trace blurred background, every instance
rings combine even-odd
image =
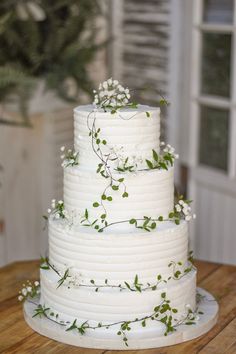
[[[55,1],[39,0],[1,0],[0,8],[0,265],[17,260],[38,258],[47,251],[47,235],[42,217],[52,198],[61,198],[63,190],[63,176],[60,157],[60,146],[65,145],[69,148],[73,146],[73,118],[72,107],[92,101],[91,92],[99,83],[111,76],[135,91],[135,98],[141,103],[158,105],[160,92],[170,103],[168,109],[162,113],[162,138],[175,147],[180,156],[176,168],[176,188],[194,201],[193,208],[198,217],[191,225],[191,246],[197,259],[236,264],[236,235],[234,218],[236,214],[236,0],[59,0]]]

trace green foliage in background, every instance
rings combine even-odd
[[[95,17],[101,13],[97,0],[34,0],[30,1],[22,0],[0,0],[0,103],[13,99],[17,101],[21,112],[27,121],[27,104],[38,77],[45,80],[46,88],[55,90],[59,97],[68,100],[77,100],[79,90],[91,93],[91,82],[87,71],[88,64],[92,61],[97,50],[102,44],[97,45],[95,40],[98,29],[95,23]],[[68,95],[68,80],[74,85],[73,94]]]

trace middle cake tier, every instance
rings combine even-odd
[[[174,172],[173,167],[168,170],[151,170],[139,171],[135,173],[113,173],[113,178],[122,181],[114,184],[120,186],[115,190],[109,185],[109,181],[98,173],[95,173],[88,170],[81,169],[80,166],[73,166],[64,168],[64,203],[66,211],[73,212],[78,218],[82,218],[87,208],[90,220],[100,219],[102,215],[106,214],[106,220],[110,223],[119,223],[112,226],[109,230],[127,230],[133,226],[128,223],[120,223],[123,221],[127,221],[133,218],[142,218],[145,216],[155,218],[159,216],[168,217],[169,212],[173,211],[174,201]]]

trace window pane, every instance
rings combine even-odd
[[[205,94],[227,97],[231,96],[230,95],[230,70],[231,48],[231,34],[223,34],[207,33],[203,33],[202,38],[202,62],[201,85],[201,92]]]
[[[217,23],[232,24],[233,22],[233,0],[205,0],[204,2],[203,15],[203,20],[204,22],[213,23]]]
[[[227,110],[202,106],[200,116],[200,125],[199,148],[199,160],[200,164],[208,165],[209,166],[224,170],[227,170],[228,145],[229,111]]]

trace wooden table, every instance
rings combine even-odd
[[[124,351],[94,350],[90,349],[78,348],[62,344],[46,338],[37,334],[26,325],[23,317],[22,306],[17,300],[17,294],[23,283],[26,279],[33,280],[38,279],[39,261],[29,261],[27,262],[17,262],[0,269],[0,353],[19,353],[66,354],[74,353],[83,354],[110,354],[121,353]],[[197,261],[196,264],[198,268],[198,285],[211,292],[218,300],[220,307],[220,313],[218,322],[212,330],[198,339],[181,344],[165,348],[125,352],[128,354],[132,354],[136,353],[141,354],[190,354],[194,353],[209,354],[236,354],[236,267]]]

